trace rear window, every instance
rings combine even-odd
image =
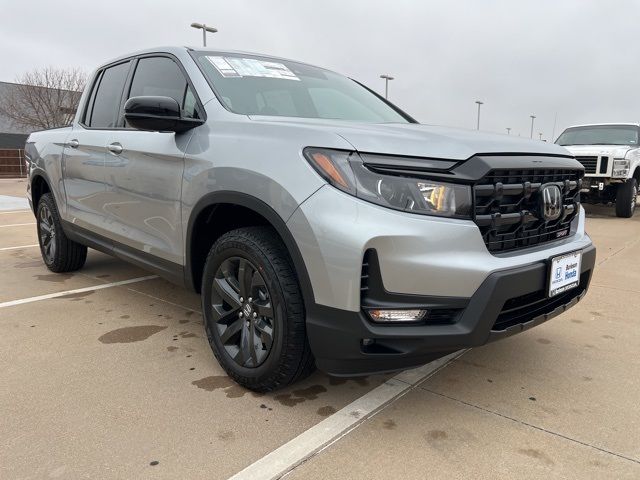
[[[116,127],[117,112],[119,111],[122,95],[129,68],[130,62],[125,62],[105,69],[99,81],[94,88],[98,90],[89,97],[94,100],[88,111],[88,118],[84,121],[88,126],[96,128],[112,128]]]

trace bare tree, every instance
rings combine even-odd
[[[11,86],[0,99],[0,114],[5,116],[17,127],[23,127],[29,130],[53,128],[68,125],[73,118],[86,82],[86,76],[84,72],[78,69],[64,69],[52,67],[37,68],[26,73],[16,79],[16,84]]]

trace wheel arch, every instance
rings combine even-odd
[[[185,284],[194,291],[200,292],[202,272],[204,267],[204,261],[212,244],[223,234],[237,227],[238,222],[240,226],[259,225],[268,225],[272,227],[283,242],[291,258],[294,270],[299,281],[306,307],[310,306],[314,301],[313,291],[308,273],[302,256],[295,240],[288,228],[285,221],[275,210],[262,200],[241,192],[227,191],[211,192],[202,197],[191,211],[187,225],[185,260]],[[223,220],[222,225],[215,223],[214,214],[222,212],[228,213],[230,211],[247,216],[247,218],[227,223]],[[213,228],[213,233],[203,242],[199,241],[208,228]],[[203,259],[203,252],[206,248],[206,252]]]
[[[49,181],[45,172],[39,171],[34,173],[31,179],[30,184],[32,204],[34,214],[37,210],[37,206],[39,202],[41,197],[46,193],[52,193],[52,189]]]

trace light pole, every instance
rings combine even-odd
[[[508,127],[506,128],[508,135],[510,135],[511,129],[512,128]]]
[[[388,99],[388,87],[389,81],[394,80],[394,77],[391,76],[387,74],[382,74],[384,75],[380,75],[380,78],[385,80],[385,99]]]
[[[530,115],[531,121],[531,129],[530,138],[533,138],[534,125],[534,121],[536,117],[535,115]]]
[[[479,130],[480,124],[480,115],[481,105],[485,104],[484,103],[484,102],[477,100],[474,102],[478,105],[477,118],[477,130]]]
[[[539,132],[539,139],[542,140],[543,133],[541,132]]]
[[[218,31],[216,28],[207,26],[208,25],[192,22],[191,27],[198,29],[202,29],[203,39],[203,46],[205,47],[207,46],[206,39],[206,32],[215,33]]]

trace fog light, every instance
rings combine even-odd
[[[372,309],[367,312],[373,321],[378,323],[395,322],[417,322],[423,320],[426,316],[428,312],[427,310],[419,309]]]

